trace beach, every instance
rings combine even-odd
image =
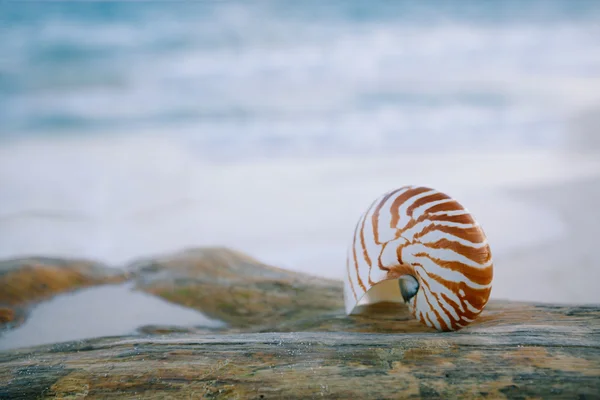
[[[102,138],[55,140],[44,143],[17,145],[0,150],[0,176],[2,212],[0,216],[0,258],[34,255],[80,257],[101,261],[118,268],[140,258],[170,253],[187,248],[216,245],[240,250],[273,265],[331,278],[342,279],[346,250],[358,218],[371,201],[385,191],[409,184],[429,186],[448,193],[463,203],[478,220],[488,236],[496,264],[492,297],[516,300],[566,302],[599,302],[600,296],[593,286],[600,271],[596,266],[600,259],[592,250],[597,231],[600,160],[596,156],[550,152],[438,154],[403,154],[393,157],[263,160],[250,163],[211,163],[194,158],[184,147],[158,137],[107,139]]]

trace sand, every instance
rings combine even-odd
[[[93,258],[119,267],[137,258],[206,245],[223,245],[244,251],[260,259],[282,267],[334,278],[342,278],[347,246],[360,213],[382,192],[407,184],[428,185],[447,192],[461,201],[476,217],[489,236],[496,262],[493,298],[561,302],[600,302],[600,292],[593,287],[599,278],[600,254],[595,254],[595,238],[599,237],[598,191],[600,187],[600,157],[543,152],[497,153],[464,152],[456,153],[400,154],[396,157],[370,157],[261,160],[239,163],[207,163],[169,139],[143,135],[136,137],[70,139],[14,143],[0,148],[0,258],[37,254]]]

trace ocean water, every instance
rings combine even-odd
[[[120,266],[134,259],[202,245],[225,245],[245,251],[269,263],[329,277],[341,277],[347,244],[359,215],[380,193],[405,184],[429,185],[451,193],[471,210],[486,230],[499,261],[494,297],[547,301],[600,300],[585,291],[561,291],[562,276],[541,288],[538,269],[515,270],[515,254],[543,254],[543,246],[568,238],[579,229],[548,201],[517,196],[515,190],[590,180],[600,173],[598,152],[575,157],[564,152],[572,141],[580,149],[600,149],[597,138],[600,104],[600,2],[559,0],[485,2],[467,1],[202,1],[190,2],[0,2],[0,257],[43,255],[88,257]],[[600,258],[575,253],[573,264],[586,269]],[[593,218],[598,215],[595,205],[580,202],[579,207]],[[550,270],[563,268],[550,260],[537,265]],[[541,290],[514,291],[515,276],[522,286]]]
[[[185,143],[200,157],[218,160],[236,160],[259,157],[327,156],[337,154],[374,154],[424,150],[447,150],[469,148],[550,148],[560,145],[566,122],[597,100],[600,86],[600,3],[593,1],[508,1],[492,4],[469,1],[394,2],[390,1],[304,1],[297,4],[287,1],[202,1],[194,2],[0,2],[0,145],[27,137],[160,134]]]

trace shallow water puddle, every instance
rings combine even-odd
[[[58,296],[35,307],[24,324],[16,329],[4,332],[0,337],[0,350],[96,337],[135,334],[137,329],[146,325],[159,325],[218,328],[225,325],[220,321],[212,319],[195,310],[170,303],[149,294],[133,290],[133,284],[127,284],[96,287]]]

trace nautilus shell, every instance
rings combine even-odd
[[[493,273],[492,254],[483,230],[466,209],[448,195],[427,187],[406,186],[386,193],[374,201],[358,220],[348,252],[344,291],[346,311],[350,315],[357,305],[387,301],[406,303],[412,315],[422,323],[440,331],[452,331],[461,329],[473,321],[482,311],[490,296]]]

